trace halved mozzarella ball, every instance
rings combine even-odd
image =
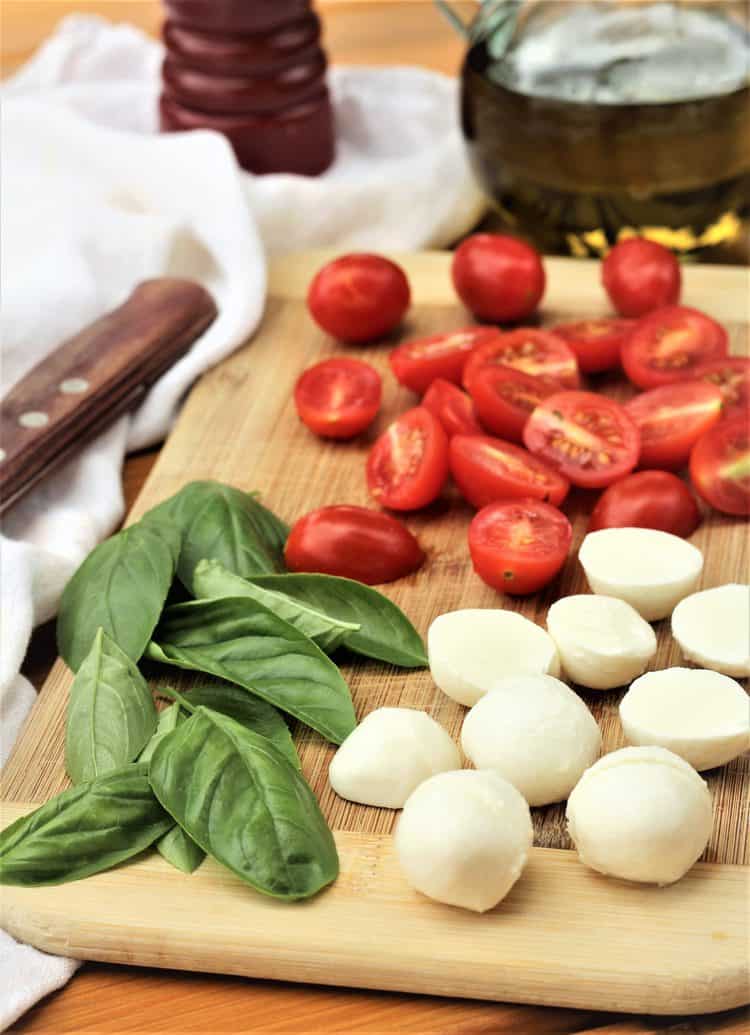
[[[428,652],[431,674],[437,686],[451,698],[464,705],[472,706],[487,692],[490,686],[505,676],[517,674],[559,674],[559,663],[555,645],[546,631],[516,612],[499,609],[465,609],[444,614],[435,619],[428,630]]]
[[[626,738],[633,745],[658,745],[673,751],[699,771],[725,764],[750,749],[750,698],[741,685],[732,678],[710,670],[673,667],[665,670],[648,673],[633,682],[620,704],[620,718]]]
[[[457,746],[444,728],[425,712],[404,708],[381,708],[369,713],[339,747],[329,767],[329,779],[332,787],[339,796],[362,804],[391,808],[401,808],[411,793],[425,780],[437,773],[461,768],[461,759]]]
[[[652,628],[631,605],[620,599],[602,595],[593,594],[565,597],[553,604],[548,611],[547,628],[557,647],[563,670],[572,681],[593,689],[608,689],[628,683],[644,671],[657,649],[656,637]]]
[[[750,676],[750,586],[742,584],[728,584],[693,594],[680,602],[672,614],[672,632],[686,659],[704,667],[727,675],[741,678]]]
[[[565,800],[584,771],[598,757],[601,747],[601,737],[598,724],[580,697],[558,679],[547,675],[508,676],[494,684],[490,692],[473,707],[464,720],[461,739],[464,752],[478,770],[493,770],[512,783],[532,807]]]
[[[619,598],[633,606],[645,620],[654,621],[670,615],[678,602],[696,588],[703,566],[703,556],[701,551],[681,537],[656,529],[623,527],[598,530],[586,535],[580,548],[579,558],[592,592]]]

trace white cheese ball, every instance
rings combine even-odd
[[[460,768],[461,762],[459,750],[447,731],[425,712],[412,709],[387,707],[378,709],[368,714],[339,747],[330,765],[329,778],[332,788],[340,797],[363,804],[391,808],[401,808],[411,793],[427,778],[437,773]]]
[[[572,681],[589,688],[605,690],[626,684],[644,671],[657,649],[656,635],[650,625],[627,603],[619,599],[602,595],[573,595],[561,599],[550,607],[547,617],[547,628],[557,647],[563,670]]]
[[[472,706],[486,693],[491,685],[504,676],[522,673],[559,675],[559,663],[555,645],[546,631],[516,612],[499,609],[465,609],[439,615],[431,624],[427,638],[430,670],[436,685],[448,696],[463,705]]]
[[[619,707],[621,723],[627,740],[633,745],[658,745],[673,751],[699,771],[725,764],[750,749],[750,699],[741,685],[732,678],[710,670],[673,667],[665,670],[648,673],[635,680],[621,702]]]
[[[395,833],[395,846],[401,870],[411,886],[423,894],[438,901],[480,912],[490,909],[504,898],[518,879],[525,865],[534,837],[528,804],[516,789],[495,772],[462,770],[437,775],[422,783],[406,802]]]
[[[685,658],[703,667],[731,676],[741,678],[750,676],[750,586],[742,584],[729,584],[692,594],[675,607],[672,617],[672,632]]]
[[[677,603],[696,588],[703,566],[703,556],[700,550],[680,537],[660,530],[641,528],[623,527],[604,529],[587,534],[580,548],[579,558],[592,592],[619,598],[633,606],[645,620],[654,621],[670,615]]]
[[[566,811],[569,832],[583,864],[605,874],[627,880],[664,885],[678,881],[702,855],[710,836],[712,827],[712,804],[707,785],[689,764],[673,753],[660,747],[628,747],[606,755],[588,769],[570,795]]]
[[[601,736],[597,722],[583,701],[559,679],[545,675],[509,676],[498,682],[469,712],[464,720],[461,741],[464,752],[478,770],[493,770],[513,784],[532,807],[565,800],[586,768],[593,764],[601,751]]]

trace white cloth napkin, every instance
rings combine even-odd
[[[444,246],[473,226],[484,206],[468,168],[458,129],[456,82],[419,68],[333,68],[330,78],[337,120],[338,157],[330,171],[315,180],[285,174],[257,178],[240,171],[224,138],[210,132],[156,136],[161,46],[130,26],[72,15],[2,91],[2,394],[67,336],[122,301],[139,279],[167,273],[200,279],[214,293],[221,315],[184,358],[158,382],[136,414],[124,418],[6,515],[0,546],[0,765],[4,762],[34,700],[35,691],[19,672],[33,627],[54,615],[63,585],[89,550],[117,526],[124,512],[120,476],[125,451],[158,442],[167,432],[191,381],[251,336],[262,313],[265,295],[265,250],[272,252],[322,246],[398,250]],[[78,964],[22,946],[0,931],[0,1029],[8,1026],[38,999],[67,981]]]

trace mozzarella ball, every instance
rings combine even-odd
[[[750,676],[750,586],[741,584],[729,584],[692,594],[675,607],[672,617],[672,632],[685,658],[703,667],[731,676],[741,678]]]
[[[646,620],[653,621],[669,616],[678,602],[696,588],[703,566],[703,556],[700,550],[680,537],[666,532],[648,528],[621,527],[604,529],[586,534],[579,552],[579,559],[593,593],[609,595],[626,601]]]
[[[547,632],[518,613],[500,609],[466,609],[443,614],[433,621],[428,631],[428,652],[431,674],[437,686],[452,699],[466,706],[473,706],[499,678],[515,674],[559,674],[559,663],[555,646]]]
[[[547,617],[547,627],[557,647],[563,669],[571,680],[591,689],[610,689],[629,682],[644,671],[657,649],[656,637],[652,628],[630,605],[619,599],[602,595],[573,595],[561,599],[550,607]]]
[[[673,667],[665,670],[648,673],[635,680],[620,703],[620,719],[626,738],[633,745],[659,745],[672,751],[700,771],[725,764],[750,749],[750,699],[741,685],[729,677],[710,670]]]
[[[570,688],[554,677],[545,675],[519,675],[500,680],[469,712],[464,721],[461,739],[463,751],[478,770],[493,770],[514,785],[530,805],[538,806],[565,800],[586,768],[595,761],[601,751],[601,737],[598,724],[585,704]]]
[[[395,846],[401,870],[411,886],[425,895],[438,901],[480,912],[490,909],[504,898],[518,879],[526,863],[533,836],[529,807],[518,791],[498,774],[490,771],[461,770],[436,775],[420,785],[406,802],[395,833]]]
[[[673,753],[660,747],[627,747],[604,756],[586,771],[569,798],[566,813],[569,832],[583,864],[602,873],[627,880],[664,885],[678,881],[703,854],[712,829],[712,804],[707,785],[689,764]]]
[[[368,714],[339,747],[329,767],[329,777],[332,788],[340,797],[363,804],[391,808],[401,808],[411,793],[426,779],[437,773],[460,768],[461,760],[459,750],[447,731],[426,713],[413,709],[388,707],[378,709]]]

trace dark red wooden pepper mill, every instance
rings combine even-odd
[[[332,105],[326,83],[326,56],[320,45],[320,23],[308,0],[163,0],[169,16],[162,32],[167,51],[163,67],[163,89],[160,101],[160,122],[163,132],[205,128],[221,131],[231,142],[240,165],[254,173],[288,172],[309,175],[321,174],[332,162],[335,148]]]

